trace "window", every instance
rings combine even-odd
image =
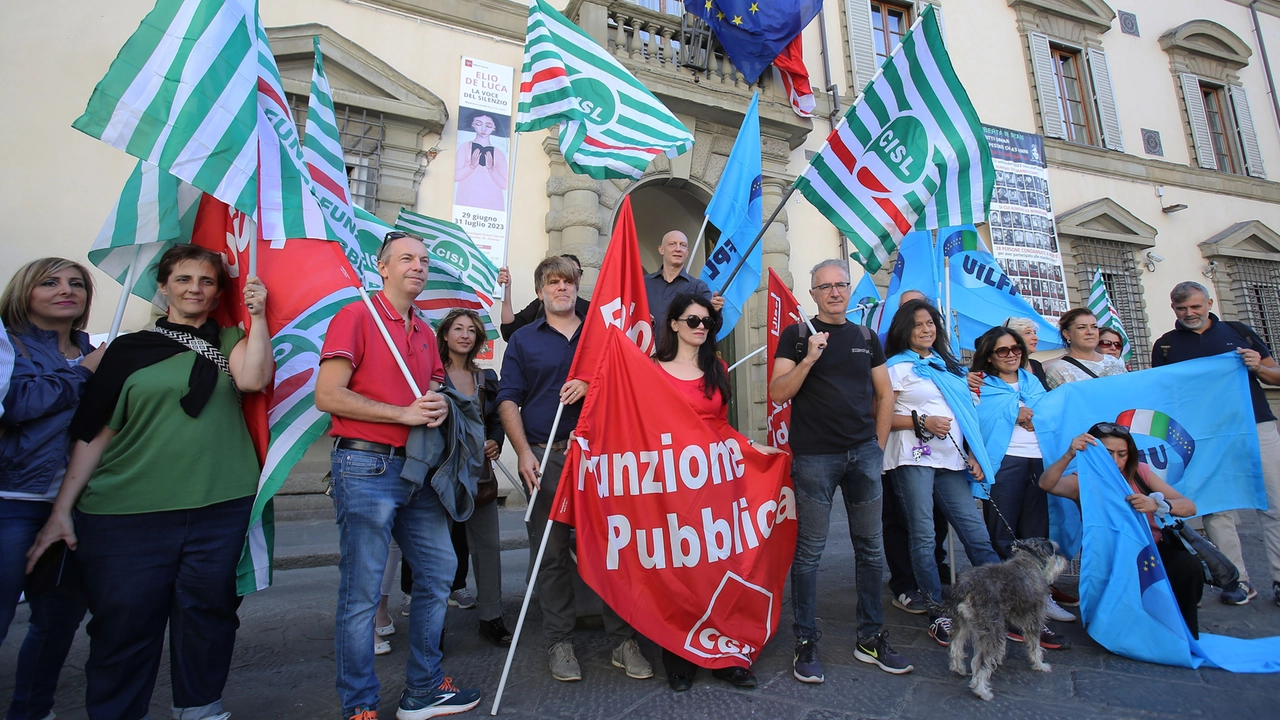
[[[1087,144],[1095,144],[1093,138],[1085,101],[1086,93],[1081,71],[1081,61],[1079,52],[1054,46],[1051,50],[1054,66],[1054,73],[1058,90],[1059,108],[1063,137],[1069,141]]]
[[[1232,133],[1229,127],[1227,117],[1224,112],[1226,105],[1224,93],[1221,87],[1217,87],[1201,82],[1199,88],[1204,105],[1204,109],[1213,151],[1218,169],[1228,172],[1237,173],[1232,144],[1230,138]]]
[[[900,42],[910,28],[913,20],[910,7],[880,2],[871,2],[872,32],[877,64],[882,63]]]
[[[1253,328],[1269,348],[1278,348],[1280,341],[1280,262],[1242,258],[1231,258],[1228,262],[1237,319]]]
[[[1133,244],[1124,242],[1091,238],[1072,238],[1071,244],[1081,298],[1089,298],[1094,271],[1100,268],[1109,295],[1134,351],[1134,370],[1149,367],[1151,342],[1146,320],[1145,304]]]
[[[384,119],[382,113],[335,103],[335,118],[344,152],[344,158],[353,204],[373,213],[376,209],[378,187],[380,176],[380,163],[385,135]],[[305,129],[308,101],[307,97],[290,93],[288,97],[300,137],[305,135]]]

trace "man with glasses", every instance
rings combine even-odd
[[[816,599],[818,565],[827,539],[833,495],[838,486],[843,494],[855,556],[857,593],[857,639],[853,656],[895,675],[912,671],[912,665],[890,647],[883,626],[881,587],[884,565],[881,524],[883,448],[890,429],[894,399],[880,341],[867,327],[846,321],[851,286],[848,266],[840,259],[819,262],[811,272],[810,294],[818,307],[811,334],[804,324],[791,325],[780,333],[769,392],[774,403],[792,402],[792,477],[796,492],[798,535],[792,570],[793,630],[796,640],[792,675],[802,682],[819,683],[825,681],[817,655]]]
[[[1152,367],[1234,351],[1249,370],[1249,384],[1259,439],[1264,482],[1268,505],[1259,515],[1273,579],[1272,589],[1275,602],[1280,605],[1280,435],[1277,431],[1277,420],[1268,403],[1259,381],[1272,385],[1280,385],[1280,369],[1266,344],[1248,325],[1237,321],[1223,321],[1210,311],[1214,305],[1206,288],[1197,282],[1185,281],[1176,285],[1170,293],[1171,307],[1177,319],[1174,329],[1157,339],[1152,354]],[[1202,515],[1206,535],[1239,570],[1240,580],[1237,587],[1223,590],[1220,597],[1224,604],[1242,605],[1257,596],[1244,565],[1234,511]]]
[[[378,253],[378,269],[385,287],[371,298],[373,306],[419,388],[428,390],[423,397],[415,397],[368,306],[358,301],[340,310],[329,324],[322,352],[315,392],[316,409],[332,414],[332,490],[340,533],[340,581],[335,620],[336,686],[346,720],[377,720],[380,685],[374,669],[375,612],[391,539],[395,539],[414,574],[409,636],[412,640],[405,676],[405,686],[396,715],[399,720],[416,720],[471,710],[480,701],[480,690],[457,688],[441,669],[441,638],[448,595],[457,560],[451,543],[448,513],[431,485],[419,486],[400,477],[406,458],[405,448],[412,426],[438,427],[445,420],[449,405],[438,392],[445,376],[435,337],[426,322],[414,316],[412,303],[425,286],[429,255],[423,240],[403,232],[388,233]]]
[[[688,274],[683,268],[690,248],[686,235],[677,229],[664,235],[657,249],[662,259],[662,268],[645,276],[645,286],[650,311],[654,319],[655,347],[666,329],[662,322],[672,298],[681,293],[688,293],[700,297],[719,312],[723,307],[725,298],[713,293],[705,282]]]

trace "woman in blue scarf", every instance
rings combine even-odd
[[[907,519],[913,571],[932,618],[929,634],[941,645],[949,646],[951,623],[941,612],[941,584],[934,552],[933,510],[935,494],[950,524],[955,528],[973,566],[999,562],[983,520],[974,503],[969,474],[979,483],[992,474],[962,369],[952,355],[939,311],[923,299],[906,302],[895,315],[886,337],[887,364],[895,400],[893,421],[884,454],[884,470],[896,469],[893,482]]]

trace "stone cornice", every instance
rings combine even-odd
[[[1259,0],[1257,3],[1257,8],[1260,13],[1271,15],[1276,17],[1280,17],[1280,0]],[[1247,7],[1251,4],[1251,0],[1228,0],[1236,4]]]

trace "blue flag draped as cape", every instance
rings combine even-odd
[[[1181,615],[1145,517],[1133,510],[1125,499],[1132,492],[1105,448],[1098,444],[1077,454],[1081,509],[1085,526],[1080,585],[1081,617],[1091,637],[1112,652],[1129,658],[1160,664],[1191,668],[1205,665],[1233,672],[1266,673],[1280,672],[1280,636],[1250,640],[1201,633],[1199,640],[1193,639]]]
[[[989,374],[985,376],[977,412],[987,453],[993,465],[998,469],[1007,451],[1020,410],[1020,402],[1029,407],[1033,406],[1046,391],[1037,377],[1023,368],[1018,369],[1018,391],[998,376]]]

